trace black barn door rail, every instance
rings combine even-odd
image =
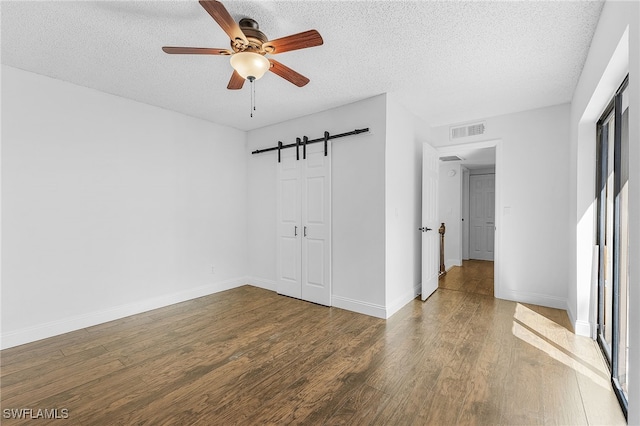
[[[281,150],[296,147],[296,159],[299,160],[299,149],[302,145],[303,155],[303,159],[306,159],[306,145],[310,144],[324,142],[324,154],[326,157],[328,152],[327,147],[327,142],[330,140],[358,134],[362,133],[369,132],[369,128],[364,128],[362,129],[356,129],[353,131],[332,135],[325,131],[323,137],[309,140],[305,135],[303,139],[297,138],[295,143],[285,144],[279,141],[277,146],[256,150],[251,153],[256,154],[272,151],[278,151],[278,162],[280,162],[281,158],[280,154]]]

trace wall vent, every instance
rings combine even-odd
[[[485,126],[484,122],[475,123],[459,126],[454,127],[450,127],[450,140],[480,135],[484,134],[485,130]]]
[[[460,161],[463,159],[457,156],[453,155],[451,156],[444,156],[439,158],[440,161]]]

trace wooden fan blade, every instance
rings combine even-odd
[[[302,49],[321,45],[323,44],[323,40],[317,30],[309,30],[300,33],[269,41],[264,44],[263,48],[267,53],[276,54],[294,50]]]
[[[245,81],[246,80],[242,77],[234,70],[234,71],[228,84],[227,89],[233,90],[237,90],[242,88]]]
[[[193,54],[216,55],[230,55],[234,52],[226,49],[210,48],[180,47],[168,47],[166,46],[161,48],[165,53],[172,54]]]
[[[270,58],[269,60],[271,64],[270,71],[276,74],[299,87],[305,86],[310,80],[306,77],[302,75],[288,67]]]
[[[200,0],[199,3],[211,16],[225,32],[229,36],[232,41],[247,46],[249,42],[240,27],[226,9],[223,4],[218,1],[212,0]]]

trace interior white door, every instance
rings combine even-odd
[[[302,161],[303,166],[302,215],[302,299],[327,306],[331,306],[331,250],[331,231],[330,227],[331,205],[331,182],[330,155],[331,143],[327,147],[327,156],[324,155],[324,143],[317,143],[307,146],[306,160]]]
[[[422,226],[420,229],[422,233],[422,300],[426,300],[438,287],[439,258],[438,223],[437,209],[438,189],[438,179],[439,157],[437,151],[427,143],[423,143],[422,197]]]
[[[485,175],[470,175],[470,216],[469,255],[470,259],[485,260],[494,261],[495,212],[495,174],[487,174]]]
[[[281,161],[278,165],[277,208],[277,272],[276,287],[278,293],[292,297],[301,298],[301,264],[302,258],[301,245],[303,229],[301,227],[301,179],[300,168],[301,162],[296,160],[296,153],[294,149],[281,150]]]

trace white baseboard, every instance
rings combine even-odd
[[[247,284],[244,277],[214,283],[179,292],[161,296],[138,302],[117,306],[86,314],[78,315],[25,328],[1,333],[0,338],[0,350],[28,343],[103,323],[189,300],[238,287]]]
[[[246,280],[247,284],[257,287],[272,291],[277,291],[277,284],[275,280],[271,280],[254,277],[247,277]]]
[[[462,259],[446,259],[445,262],[445,270],[448,270],[455,266],[462,266]]]
[[[574,333],[577,335],[588,337],[593,339],[595,336],[593,332],[593,328],[591,323],[587,321],[579,320],[575,320],[575,315],[570,307],[569,303],[566,308],[567,313],[570,321],[574,329]]]
[[[593,338],[592,331],[592,327],[590,323],[586,321],[579,321],[575,319],[575,315],[572,310],[569,303],[566,308],[566,311],[575,333],[577,335]]]
[[[414,299],[418,295],[421,293],[421,284],[416,284],[411,292],[409,292],[398,298],[393,302],[386,308],[386,318],[389,318],[398,311]]]
[[[383,306],[344,297],[332,295],[331,302],[333,307],[347,310],[358,313],[385,319],[389,317],[411,300],[420,292],[420,288],[418,287],[417,293],[400,298],[397,301],[394,305],[394,309],[390,311]],[[277,285],[276,281],[272,280],[254,277],[246,277],[246,283],[253,286],[276,292],[277,290]]]
[[[575,320],[575,317],[573,313],[570,309],[566,299],[534,293],[509,291],[502,291],[494,296],[497,298],[516,302],[525,303],[548,307],[565,310],[574,329],[576,335],[592,337],[592,325],[588,322]]]
[[[592,327],[591,323],[584,321],[579,320],[581,321],[572,321],[573,326],[574,328],[574,332],[576,335],[583,336],[591,338],[593,338],[592,333]]]
[[[561,298],[537,293],[527,292],[522,292],[507,290],[496,292],[495,297],[501,299],[530,304],[531,304],[565,310],[567,309],[567,302],[566,298]]]
[[[352,299],[334,295],[332,295],[332,306],[343,309],[383,319],[387,319],[386,312],[386,307],[379,305]]]

